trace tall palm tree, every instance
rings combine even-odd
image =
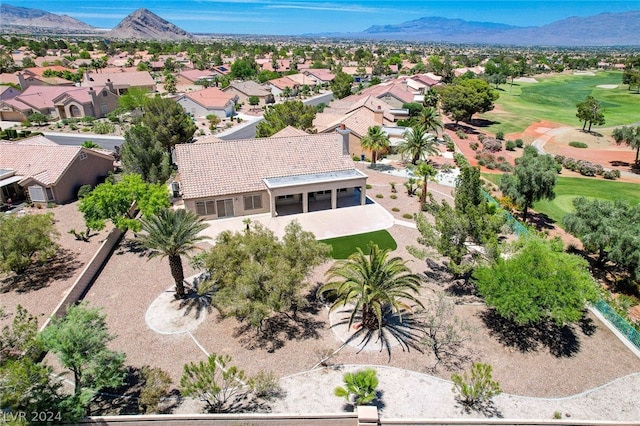
[[[426,202],[427,190],[427,185],[429,180],[434,181],[438,171],[433,165],[422,162],[414,169],[414,174],[421,178],[422,178],[422,189],[420,197],[420,203],[423,204]]]
[[[348,325],[350,329],[356,317],[360,315],[362,322],[362,327],[367,330],[382,332],[385,314],[389,310],[401,316],[403,311],[412,309],[405,301],[411,301],[422,306],[417,297],[421,280],[418,275],[411,273],[404,260],[399,257],[388,258],[389,249],[382,250],[375,244],[370,244],[368,257],[360,248],[346,260],[336,261],[326,273],[331,281],[323,285],[319,290],[320,295],[328,293],[335,294],[336,298],[330,309],[332,311],[341,306],[351,303],[356,304],[350,316]]]
[[[159,256],[168,257],[171,273],[174,279],[177,298],[184,298],[186,294],[184,286],[184,273],[181,256],[187,255],[196,248],[196,243],[205,238],[197,235],[207,227],[195,213],[182,209],[166,209],[155,215],[141,220],[142,230],[146,232],[138,239],[142,244],[152,251],[151,257]]]
[[[423,109],[418,118],[419,123],[424,127],[426,131],[430,131],[434,132],[437,137],[438,131],[443,128],[443,123],[436,109],[432,107],[428,107]]]
[[[377,152],[382,150],[388,148],[390,144],[388,137],[383,131],[381,126],[377,125],[375,126],[369,127],[367,134],[362,138],[361,143],[362,147],[372,151],[372,164],[376,165]]]
[[[416,165],[419,159],[424,158],[429,155],[435,155],[440,152],[437,147],[437,142],[433,135],[427,132],[424,126],[414,126],[407,130],[403,135],[404,141],[398,147],[399,152],[403,154],[408,154],[412,157],[411,164]]]

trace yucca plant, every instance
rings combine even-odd
[[[365,369],[352,373],[347,373],[343,376],[344,386],[340,386],[334,389],[334,394],[339,397],[344,397],[347,401],[355,406],[369,404],[377,398],[377,387],[379,383],[375,369]]]

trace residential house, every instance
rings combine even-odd
[[[64,72],[65,71],[75,72],[74,70],[61,66],[50,66],[46,67],[41,67],[27,68],[16,74],[18,78],[19,84],[23,90],[31,86],[74,86],[75,82],[56,76],[44,76],[47,70]]]
[[[25,199],[35,202],[47,203],[52,202],[61,204],[74,200],[77,196],[78,189],[83,185],[97,185],[114,167],[114,157],[103,150],[90,149],[79,146],[58,145],[43,136],[37,136],[17,142],[0,142],[0,196],[5,204],[9,198],[15,203]]]
[[[431,88],[440,84],[442,84],[440,80],[433,78],[425,74],[418,74],[405,79],[407,87],[421,94],[423,94]]]
[[[88,115],[98,118],[103,117],[117,107],[117,96],[114,92],[113,87],[111,85],[102,87],[48,86],[29,86],[13,99],[0,100],[0,119],[7,121],[24,121],[30,115],[36,112],[56,118],[80,118]]]
[[[10,99],[14,98],[19,95],[21,91],[11,86],[0,86],[0,100]]]
[[[315,80],[317,85],[328,85],[336,76],[328,69],[314,69],[310,68],[302,72],[307,76]]]
[[[210,70],[204,70],[190,69],[188,70],[183,70],[178,73],[176,77],[176,84],[179,86],[187,86],[202,85],[202,82],[208,82],[212,83],[219,77],[218,74]]]
[[[364,205],[366,201],[366,175],[357,169],[349,154],[348,147],[348,130],[344,129],[339,133],[321,134],[308,134],[297,136],[203,142],[176,145],[176,162],[178,166],[180,185],[185,208],[209,219],[239,216],[270,212],[272,216],[294,213],[300,213],[352,205]]]
[[[303,73],[296,73],[298,74],[293,74],[285,76],[289,79],[292,80],[297,83],[300,87],[305,86],[305,85],[310,87],[311,88],[316,87],[317,83],[316,79],[308,76]]]
[[[415,101],[415,96],[419,94],[414,90],[408,87],[407,83],[403,78],[398,80],[393,80],[369,87],[362,91],[362,95],[372,95],[384,101],[394,108],[401,108],[403,104],[413,102]]]
[[[195,117],[206,117],[207,115],[214,114],[220,118],[224,118],[232,116],[235,110],[235,106],[238,96],[232,93],[223,91],[215,87],[211,87],[204,89],[187,93],[176,98],[176,101],[190,114]]]
[[[288,87],[289,91],[289,96],[295,97],[298,94],[299,84],[295,81],[287,77],[282,77],[270,80],[264,85],[271,90],[271,92],[275,98],[281,98],[283,93]]]
[[[129,71],[123,68],[109,72],[104,71],[99,73],[93,72],[85,72],[84,77],[81,83],[81,87],[99,87],[106,86],[110,83],[113,84],[114,90],[117,95],[123,95],[130,87],[136,87],[148,90],[150,92],[156,92],[156,85],[154,80],[150,73],[146,71]]]
[[[243,103],[248,104],[249,97],[256,96],[259,100],[259,105],[264,105],[274,103],[274,97],[268,88],[265,87],[254,81],[249,80],[247,81],[234,81],[222,91],[232,94],[238,98],[237,103]]]
[[[274,61],[273,60],[269,60],[261,64],[261,69],[267,71],[282,72],[286,72],[291,70],[292,64],[290,60],[286,59],[278,59]]]

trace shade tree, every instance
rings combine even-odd
[[[474,78],[461,80],[455,83],[440,87],[438,90],[440,104],[443,112],[451,117],[455,122],[471,120],[472,116],[477,113],[491,111],[494,107],[494,102],[498,99],[499,95],[496,91],[492,89],[486,81]]]
[[[151,129],[142,125],[134,125],[125,132],[125,140],[121,150],[121,156],[122,166],[125,173],[133,173],[141,175],[144,181],[150,183],[165,183],[170,176],[172,172],[169,155],[155,136]]]
[[[377,160],[378,153],[385,150],[389,147],[390,143],[389,139],[386,133],[383,131],[381,126],[377,125],[368,128],[367,134],[361,139],[361,143],[362,147],[372,152],[372,164],[375,165]]]
[[[302,101],[296,100],[292,101],[287,101],[277,104],[268,106],[264,114],[264,120],[259,123],[256,128],[257,133],[257,137],[268,137],[274,134],[288,126],[290,126],[307,131],[312,129],[317,110],[312,106],[303,104]]]
[[[6,217],[0,217],[0,271],[11,271],[17,274],[23,274],[35,262],[42,262],[51,258],[57,249],[56,239],[59,234],[55,226],[52,214],[31,214],[27,215],[3,215]]]
[[[640,126],[625,126],[614,129],[612,135],[614,139],[617,144],[625,144],[636,150],[636,156],[635,161],[636,163],[640,162]]]
[[[592,125],[601,125],[605,124],[604,111],[602,106],[599,101],[592,96],[588,96],[585,100],[576,104],[577,110],[576,116],[579,120],[584,122],[582,129],[584,132],[588,123],[588,132],[591,132]]]

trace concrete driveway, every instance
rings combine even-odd
[[[245,219],[250,219],[254,222],[259,222],[274,232],[277,237],[281,238],[284,234],[284,227],[293,220],[298,220],[304,230],[312,232],[318,240],[342,236],[357,234],[391,228],[394,224],[394,218],[390,213],[377,203],[374,202],[370,204],[300,214],[294,214],[276,217],[271,217],[271,213],[206,221],[208,227],[200,233],[213,243],[218,234],[225,230],[238,231],[246,229]]]

